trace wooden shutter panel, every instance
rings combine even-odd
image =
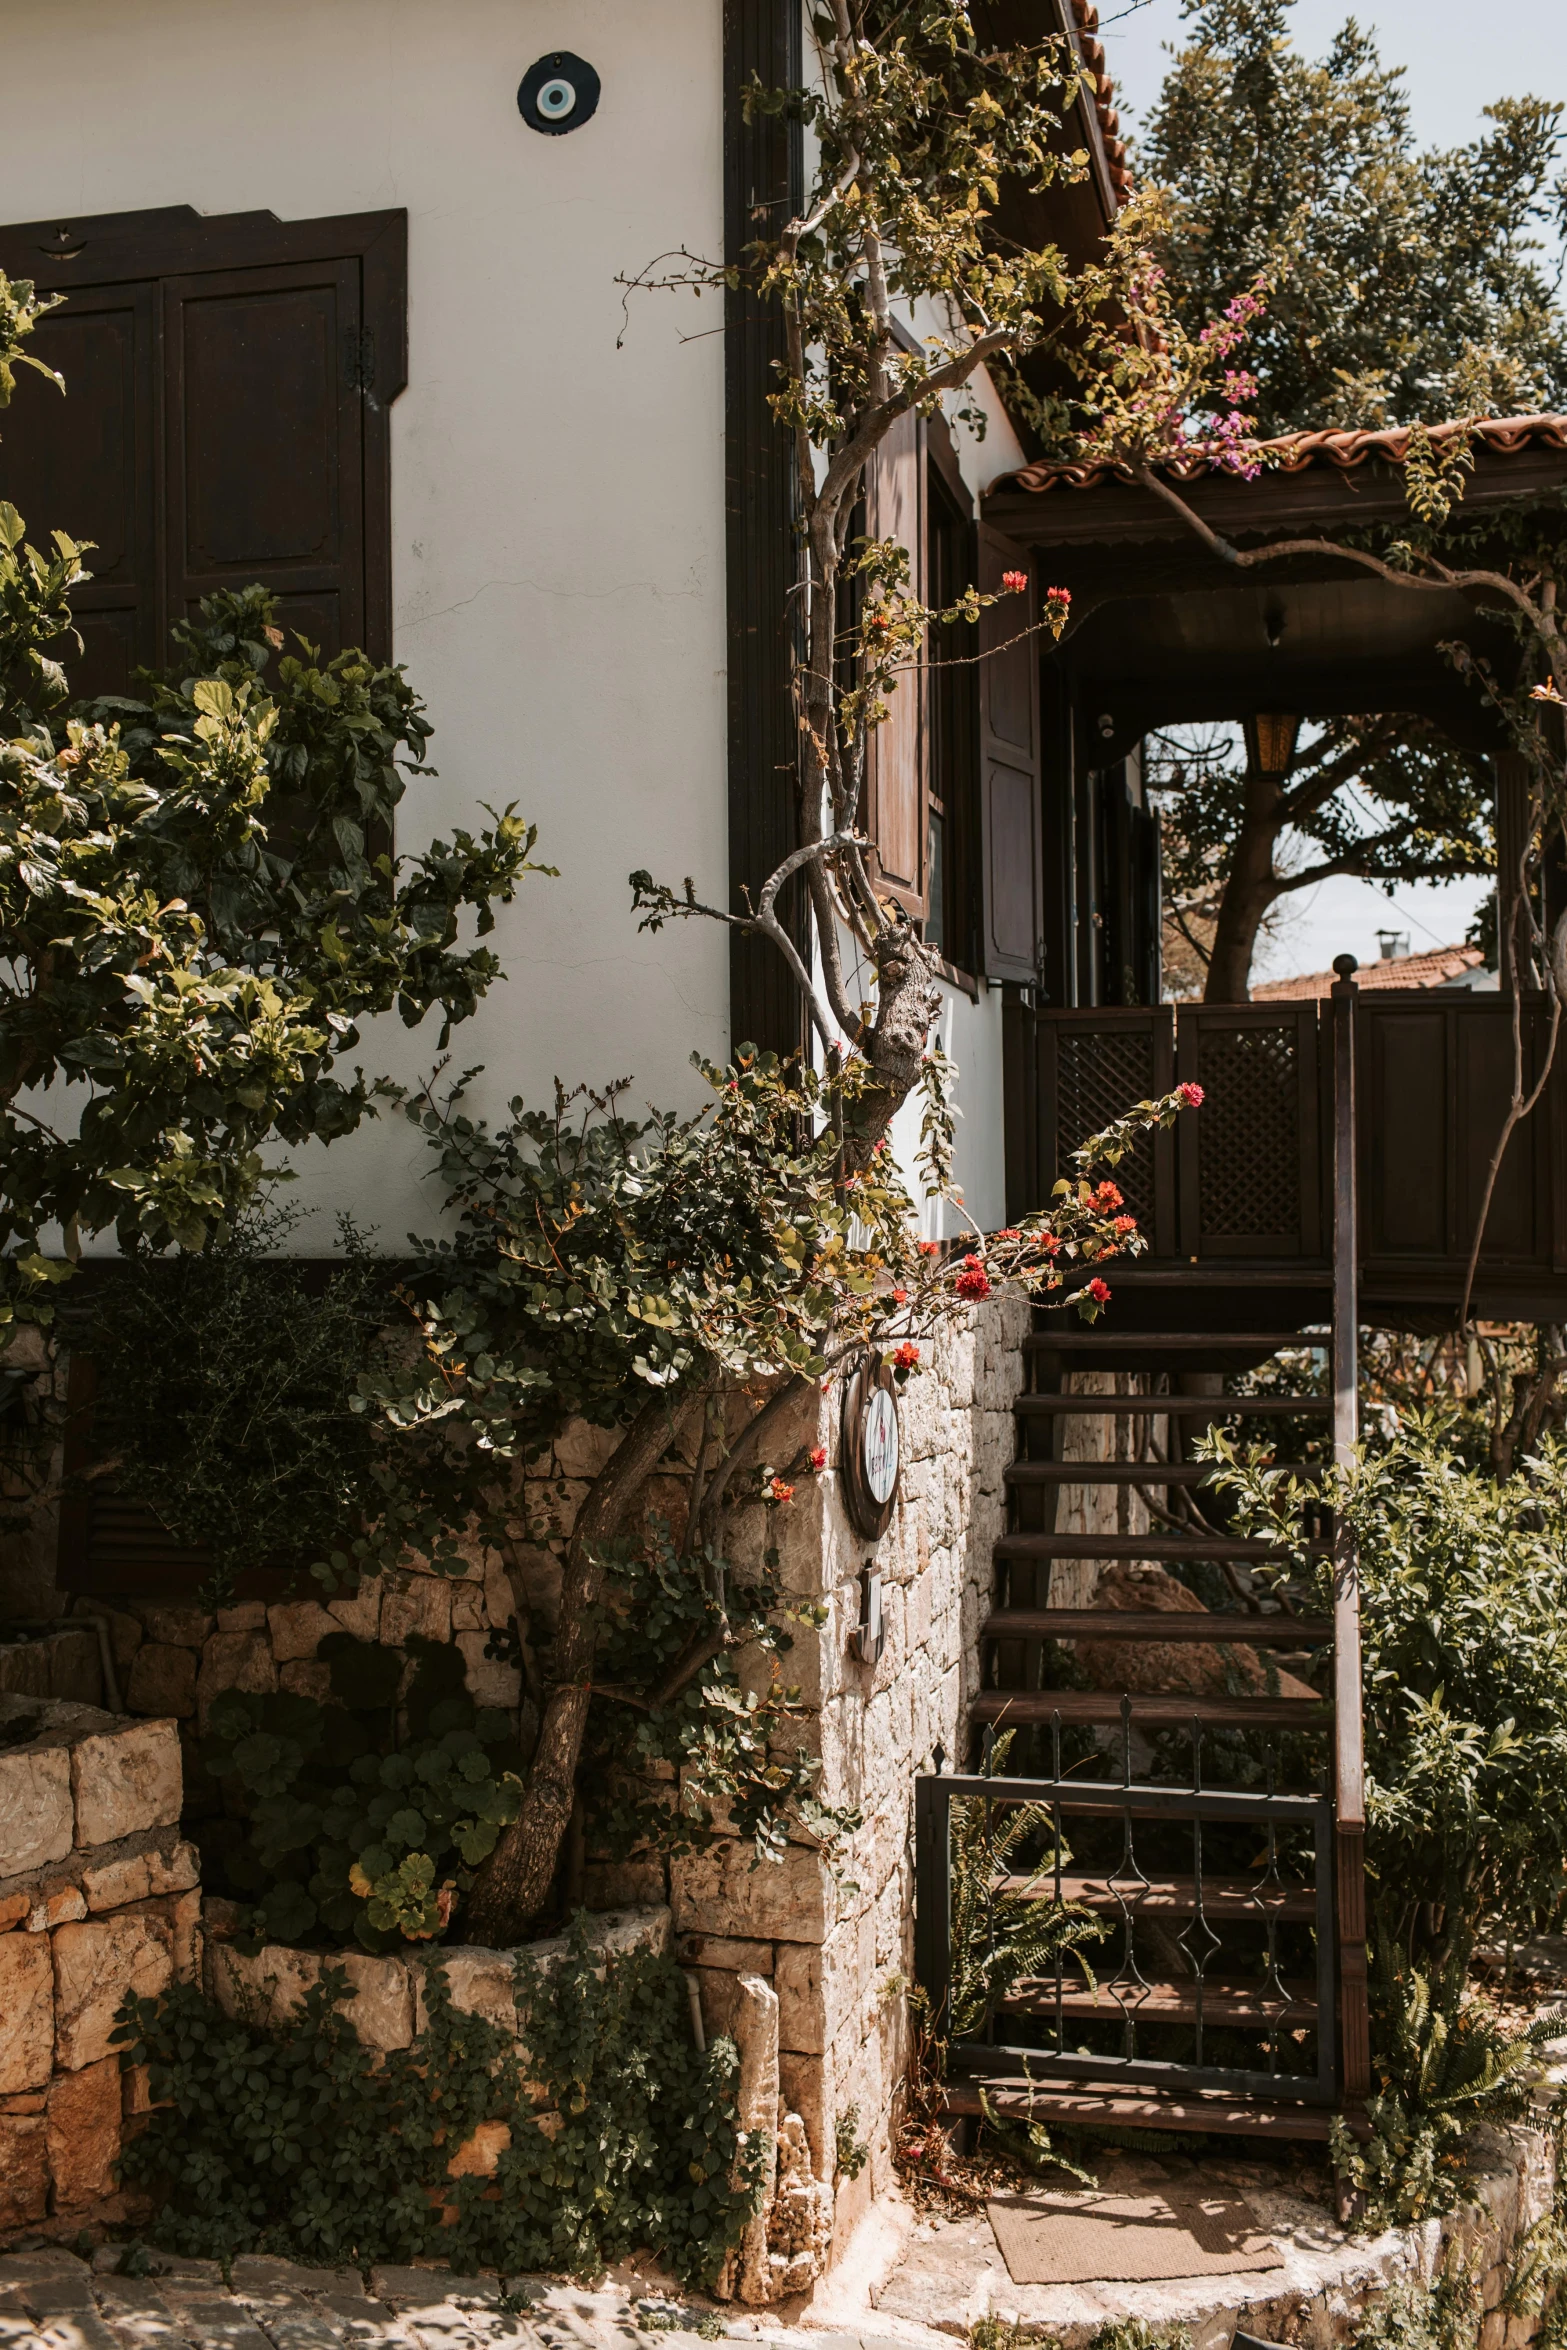
[[[24,370],[0,432],[0,492],[19,508],[34,544],[46,549],[55,528],[92,547],[85,561],[93,576],[74,598],[73,609],[84,649],[64,655],[73,692],[88,695],[130,692],[134,668],[156,659],[159,642],[154,446],[155,392],[154,289],[146,283],[82,289],[41,323],[28,346],[32,354],[64,376],[66,396]]]
[[[873,879],[917,921],[925,918],[928,819],[926,777],[926,681],[921,669],[904,670],[888,698],[889,716],[873,735],[868,758],[866,829],[874,842]],[[925,453],[922,421],[913,414],[901,418],[877,451],[868,482],[868,536],[899,541],[909,552],[911,587],[916,596],[923,595],[925,564]]]
[[[1029,573],[1030,585],[1025,595],[1008,595],[982,612],[979,626],[980,788],[982,846],[984,970],[989,979],[1035,984],[1042,954],[1041,786],[1038,637],[1026,634],[1037,618],[1038,594],[1029,553],[987,525],[979,526],[979,586],[982,593],[998,594],[1005,570]]]
[[[168,599],[171,621],[194,612],[203,596],[262,580],[279,597],[278,624],[304,635],[328,656],[363,641],[365,617],[360,301],[357,263],[343,259],[274,270],[213,271],[164,281]]]
[[[26,375],[0,437],[0,493],[15,501],[38,542],[55,526],[96,542],[92,581],[75,603],[87,650],[70,668],[77,692],[124,691],[134,666],[165,657],[171,628],[212,591],[260,582],[280,597],[279,619],[330,654],[356,643],[378,660],[391,658],[389,408],[406,381],[406,217],[400,210],[285,223],[266,213],[205,217],[183,206],[138,213],[0,228],[0,268],[68,298],[40,327],[32,349],[66,376],[67,398]]]

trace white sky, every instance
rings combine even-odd
[[[1531,94],[1567,100],[1567,0],[1510,0],[1503,9],[1479,17],[1455,0],[1381,0],[1353,11],[1379,38],[1384,63],[1405,65],[1415,136],[1422,144],[1460,145],[1484,131],[1483,107],[1501,96]],[[1340,878],[1297,894],[1275,939],[1258,955],[1256,978],[1275,978],[1328,968],[1336,954],[1352,951],[1363,963],[1377,958],[1379,928],[1407,933],[1411,951],[1461,941],[1485,888],[1476,883],[1400,887],[1391,901],[1371,885]],[[1134,132],[1155,101],[1168,62],[1166,46],[1179,45],[1185,28],[1180,0],[1102,0],[1100,29],[1123,118]],[[1319,57],[1350,10],[1335,0],[1296,0],[1290,23],[1295,44],[1307,54]]]

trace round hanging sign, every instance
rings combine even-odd
[[[840,1451],[846,1499],[851,1519],[859,1532],[874,1539],[886,1531],[896,1503],[901,1463],[899,1419],[895,1378],[880,1356],[869,1352],[862,1356],[845,1383]]]

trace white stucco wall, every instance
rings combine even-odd
[[[0,83],[33,98],[15,109],[0,156],[0,219],[16,221],[186,203],[208,214],[267,208],[288,219],[404,205],[409,213],[409,385],[392,410],[394,648],[431,707],[440,785],[412,787],[400,838],[407,847],[513,798],[541,827],[539,850],[562,878],[528,881],[493,938],[511,979],[452,1041],[455,1062],[487,1064],[479,1106],[546,1096],[551,1082],[635,1075],[634,1099],[695,1102],[689,1052],[727,1045],[727,942],[715,926],[637,936],[625,876],[641,864],[720,899],[726,890],[722,339],[713,302],[651,295],[634,302],[624,349],[618,274],[678,245],[716,254],[721,238],[721,0],[274,0],[263,10],[224,0],[14,0],[0,12]],[[352,1207],[391,1246],[432,1214],[418,1187],[424,1155],[403,1122],[386,1120],[304,1163],[296,1201]],[[537,56],[568,45],[597,67],[604,87],[596,117],[566,138],[535,134],[517,113],[516,85]],[[431,1066],[438,1022],[410,1035],[394,1020],[366,1037],[365,1066],[414,1079]],[[330,1245],[324,1218],[301,1245]]]

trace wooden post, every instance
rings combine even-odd
[[[1334,1696],[1334,1770],[1340,2023],[1340,2091],[1345,2106],[1360,2105],[1370,2088],[1364,1856],[1364,1784],[1361,1652],[1357,1558],[1352,1530],[1342,1513],[1335,1513],[1333,1542]],[[1358,1437],[1358,1317],[1355,1080],[1355,958],[1337,957],[1331,1003],[1334,1117],[1334,1276],[1332,1348],[1334,1461],[1341,1471],[1352,1462]]]
[[[1517,750],[1494,753],[1491,762],[1495,785],[1494,825],[1497,857],[1497,915],[1500,989],[1505,997],[1513,992],[1513,960],[1525,957],[1526,937],[1520,914],[1519,881],[1530,830],[1531,781],[1528,761]]]

